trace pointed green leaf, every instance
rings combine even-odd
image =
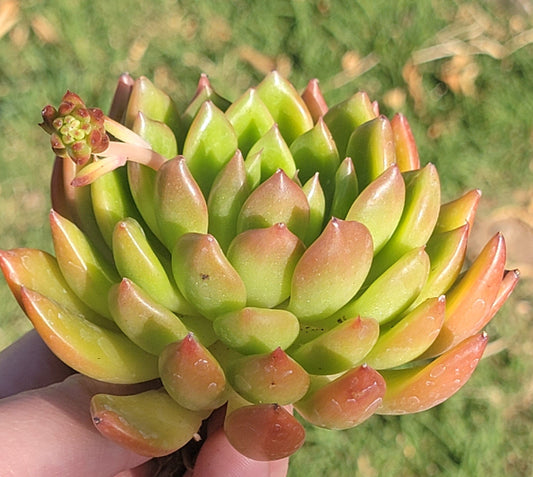
[[[208,226],[208,214],[207,205],[200,189],[188,169],[185,158],[179,156],[168,161],[157,171],[156,177],[155,202],[154,200],[155,213],[161,240],[171,252],[176,242],[184,233],[191,232],[206,233]]]
[[[225,113],[227,118],[233,126],[238,139],[238,146],[244,156],[246,156],[253,145],[271,129],[274,124],[274,120],[268,109],[259,97],[255,89],[250,88],[238,99],[229,107]]]
[[[393,134],[389,119],[382,115],[363,124],[355,129],[348,142],[346,149],[346,156],[351,157],[354,164],[360,187],[364,188],[377,178],[396,161],[395,154]]]
[[[346,157],[342,162],[336,172],[335,177],[335,189],[329,214],[330,216],[344,219],[358,194],[358,178],[357,178],[353,163],[350,157]]]
[[[227,250],[230,243],[237,233],[237,219],[242,206],[249,195],[251,190],[245,164],[239,149],[235,155],[216,177],[212,187],[207,201],[209,217],[209,233],[215,236],[220,245],[223,250]]]
[[[291,313],[285,310],[251,307],[248,307],[219,316],[214,322],[214,328],[221,341],[232,349],[244,354],[258,354],[271,352],[277,348],[285,349],[293,343],[299,333],[299,326],[297,318]]]
[[[399,223],[390,239],[376,256],[370,274],[370,278],[376,278],[408,251],[425,245],[432,234],[439,214],[440,206],[440,183],[437,171],[433,164],[429,164],[421,169],[404,173],[405,187],[405,204]]]
[[[234,129],[223,113],[212,102],[208,101],[202,105],[187,134],[183,148],[183,155],[186,159],[188,168],[206,197],[216,176],[233,156],[237,150],[238,144]]]
[[[225,256],[216,240],[211,234],[189,233],[182,236],[178,241],[172,253],[172,268],[176,282],[180,290],[187,300],[194,305],[197,310],[208,319],[213,319],[219,315],[244,307],[246,303],[246,289],[242,280]]]
[[[169,96],[154,85],[148,78],[141,76],[135,82],[130,96],[125,118],[125,123],[127,127],[131,128],[137,116],[138,112],[141,112],[149,118],[166,124],[173,130],[175,134],[178,134],[181,128],[179,116],[176,106]]]
[[[311,374],[318,375],[329,375],[346,371],[361,362],[377,341],[379,334],[379,326],[376,320],[369,318],[361,318],[357,317],[340,323],[332,329],[323,333],[317,337],[298,347],[289,349],[288,353]]]
[[[306,250],[296,266],[292,281],[290,302],[288,309],[294,313],[301,321],[310,321],[322,319],[337,311],[355,295],[367,275],[372,259],[373,249],[371,236],[365,226],[357,222],[347,221],[333,218],[315,242]]]
[[[292,84],[281,76],[277,71],[272,71],[257,87],[257,93],[269,110],[278,126],[281,133],[287,144],[291,144],[296,138],[313,127],[313,120],[304,102]]]
[[[107,294],[112,285],[120,281],[118,274],[112,265],[106,261],[103,257],[87,239],[78,227],[52,210],[50,214],[50,222],[55,253],[61,272],[76,295],[88,306],[104,317],[111,318],[107,302]]]
[[[74,313],[37,292],[22,288],[21,296],[24,309],[38,333],[49,348],[66,364],[82,374],[101,381],[124,384],[128,384],[146,381],[154,379],[158,376],[157,359],[136,346],[120,332],[99,326]]]
[[[309,386],[310,378],[306,371],[279,347],[270,353],[252,355],[243,357],[232,362],[227,371],[228,378],[234,390],[252,403],[276,403],[280,405],[288,405],[302,398],[305,394]]]
[[[380,323],[385,323],[393,319],[409,307],[420,293],[428,277],[430,265],[429,258],[423,247],[409,251],[373,282],[363,293],[332,316],[327,320],[347,319],[357,316],[372,317]]]
[[[296,172],[296,167],[292,156],[290,150],[281,134],[277,124],[276,124],[252,146],[248,154],[246,159],[247,161],[257,154],[261,152],[261,182],[265,181],[273,175],[278,169],[282,169],[289,177],[293,177]]]
[[[346,220],[352,220],[360,222],[368,228],[372,236],[374,247],[374,253],[377,253],[391,237],[399,222],[404,208],[405,196],[405,186],[403,178],[397,166],[393,165],[384,172],[375,180],[370,183],[359,195],[351,206],[346,216]]]
[[[381,335],[373,348],[365,358],[365,362],[370,366],[378,370],[398,367],[415,359],[431,345],[440,331],[445,315],[445,296],[437,298],[429,298],[406,315],[396,324]]]
[[[298,137],[290,146],[290,150],[299,173],[300,180],[305,183],[318,171],[321,185],[330,203],[333,194],[335,178],[335,174],[339,166],[340,162],[338,151],[332,136],[322,118],[319,118],[317,124],[310,130]]]
[[[227,256],[246,286],[248,306],[271,308],[278,305],[290,296],[292,275],[297,262],[303,253],[305,248],[302,242],[281,222],[268,228],[252,229],[241,233],[233,240],[228,250]]]
[[[82,301],[78,297],[69,286],[62,274],[55,258],[42,250],[20,248],[7,251],[0,250],[0,266],[11,291],[19,303],[22,304],[21,287],[37,292],[58,303],[71,312],[77,314],[98,325],[108,328],[116,328],[112,321],[99,315]]]
[[[178,317],[150,297],[144,290],[127,278],[124,278],[121,283],[111,288],[109,295],[109,304],[114,320],[124,333],[138,346],[149,353],[157,355],[170,343],[181,339],[189,332]]]
[[[130,217],[117,224],[113,237],[113,253],[116,266],[122,277],[129,278],[142,288],[155,300],[167,308],[178,313],[192,313],[193,309],[186,301],[167,272],[170,268],[170,260],[165,268],[161,261],[152,248],[146,237],[140,224]]]
[[[346,149],[348,141],[354,130],[364,123],[376,117],[376,116],[369,98],[365,92],[359,92],[348,99],[331,107],[324,116],[324,120],[330,131],[334,139],[338,149],[339,157],[346,157]]]
[[[236,231],[241,232],[249,229],[269,227],[278,223],[285,223],[289,230],[300,238],[305,236],[309,222],[310,211],[306,196],[300,187],[292,180],[286,174],[283,170],[279,169],[268,180],[264,182],[252,192],[244,204],[239,214]]]
[[[304,238],[304,243],[307,245],[311,244],[320,234],[322,232],[326,208],[326,200],[324,192],[321,186],[318,173],[317,173],[303,185],[302,189],[307,198],[310,210],[309,221],[306,234]]]

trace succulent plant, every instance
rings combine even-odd
[[[87,107],[77,95],[67,91],[59,108],[45,107],[41,127],[49,133],[56,157],[52,173],[50,223],[55,255],[31,248],[0,251],[0,265],[13,294],[49,348],[72,369],[98,380],[125,384],[153,381],[147,391],[127,396],[95,395],[90,406],[93,420],[100,433],[141,454],[158,457],[174,452],[196,436],[202,423],[216,409],[226,405],[225,432],[235,449],[256,460],[275,460],[291,455],[303,444],[305,435],[301,420],[330,429],[350,429],[375,414],[417,413],[442,403],[466,383],[482,356],[488,339],[483,329],[515,287],[519,271],[505,269],[505,239],[495,234],[468,268],[465,263],[466,246],[480,197],[478,189],[442,204],[438,172],[432,163],[422,167],[407,119],[399,113],[389,121],[363,91],[329,109],[315,79],[301,94],[275,71],[232,103],[217,94],[204,74],[188,107],[180,114],[173,101],[146,78],[120,77],[109,115]]]

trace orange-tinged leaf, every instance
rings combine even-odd
[[[304,398],[295,404],[296,410],[308,421],[314,425],[331,429],[348,429],[356,426],[374,414],[381,404],[385,389],[385,383],[380,374],[369,366],[363,365],[349,371],[336,379],[321,386],[316,389],[312,388]]]
[[[159,359],[159,367],[162,383],[170,396],[185,408],[193,410],[209,410],[217,408],[223,404],[226,385],[226,380],[224,372],[218,362],[213,356],[192,334],[188,334],[184,339],[170,344],[161,352]]]
[[[382,371],[381,373],[385,380],[387,388],[381,407],[377,410],[377,414],[406,414],[420,412],[440,404],[454,394],[467,382],[477,365],[489,340],[485,333],[481,333],[468,338],[433,361],[428,364],[406,369]]]
[[[513,291],[517,284],[520,277],[520,274],[518,268],[513,270],[506,270],[502,281],[496,297],[491,307],[491,309],[486,319],[488,323],[490,321],[503,305],[509,297]]]
[[[309,386],[310,378],[306,371],[279,347],[270,353],[264,354],[258,354],[242,357],[232,362],[227,369],[227,376],[235,391],[252,403],[270,403],[275,402],[281,405],[288,405],[298,400],[304,396]]]
[[[91,401],[91,414],[93,422],[100,433],[112,440],[138,454],[153,457],[157,457],[167,455],[184,446],[200,428],[202,421],[206,416],[205,412],[192,411],[184,408],[177,403],[162,389],[158,389],[132,395],[118,396],[107,394],[96,394]]]
[[[403,114],[399,113],[391,119],[391,125],[393,133],[396,155],[396,162],[401,172],[403,172],[420,168],[420,163],[418,151],[414,137],[407,119]]]
[[[505,240],[499,232],[489,241],[466,273],[447,295],[446,317],[441,332],[430,348],[421,357],[429,357],[436,356],[451,348],[468,337],[480,331],[492,317],[491,310],[499,291],[504,274],[506,255]]]
[[[316,79],[311,79],[308,83],[306,87],[301,96],[306,105],[315,123],[328,111],[328,107],[326,102],[323,96],[319,86],[319,81]]]
[[[22,305],[21,288],[23,287],[37,292],[59,303],[72,312],[80,315],[92,322],[108,328],[117,328],[112,321],[98,314],[82,302],[71,289],[64,278],[54,257],[46,252],[36,249],[20,248],[7,251],[0,250],[0,266],[10,289],[18,302]]]
[[[256,404],[241,407],[228,414],[225,420],[224,429],[228,439],[235,449],[249,458],[260,461],[271,461],[289,457],[303,445],[305,437],[305,430],[295,417],[278,404]]]

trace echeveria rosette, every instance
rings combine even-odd
[[[500,233],[493,237],[468,269],[465,265],[466,246],[480,196],[478,189],[442,204],[438,172],[433,164],[422,166],[407,119],[398,113],[389,121],[363,91],[329,108],[315,79],[299,95],[292,84],[274,72],[233,102],[221,97],[202,74],[196,94],[181,114],[170,98],[147,79],[121,75],[108,117],[68,91],[58,109],[45,107],[42,126],[50,135],[56,159],[53,169],[51,227],[55,256],[32,248],[0,251],[0,265],[16,298],[50,349],[73,369],[99,380],[123,384],[155,380],[154,389],[128,396],[97,395],[91,402],[92,419],[101,433],[141,454],[158,457],[175,451],[197,435],[202,422],[216,409],[226,405],[225,432],[236,449],[255,460],[276,460],[290,455],[304,444],[305,429],[286,407],[291,405],[304,420],[316,426],[339,430],[356,426],[374,414],[405,414],[429,409],[450,397],[468,380],[482,356],[488,340],[483,330],[516,286],[519,272],[505,269],[505,241]]]

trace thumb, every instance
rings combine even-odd
[[[45,475],[49,477],[75,475],[80,477],[113,476],[124,470],[140,465],[150,459],[122,448],[100,435],[93,425],[90,414],[90,400],[93,395],[100,392],[122,394],[126,391],[133,392],[131,387],[119,386],[98,382],[83,376],[75,374],[60,383],[22,393],[0,400],[0,411],[4,432],[0,433],[0,475],[33,476]]]

